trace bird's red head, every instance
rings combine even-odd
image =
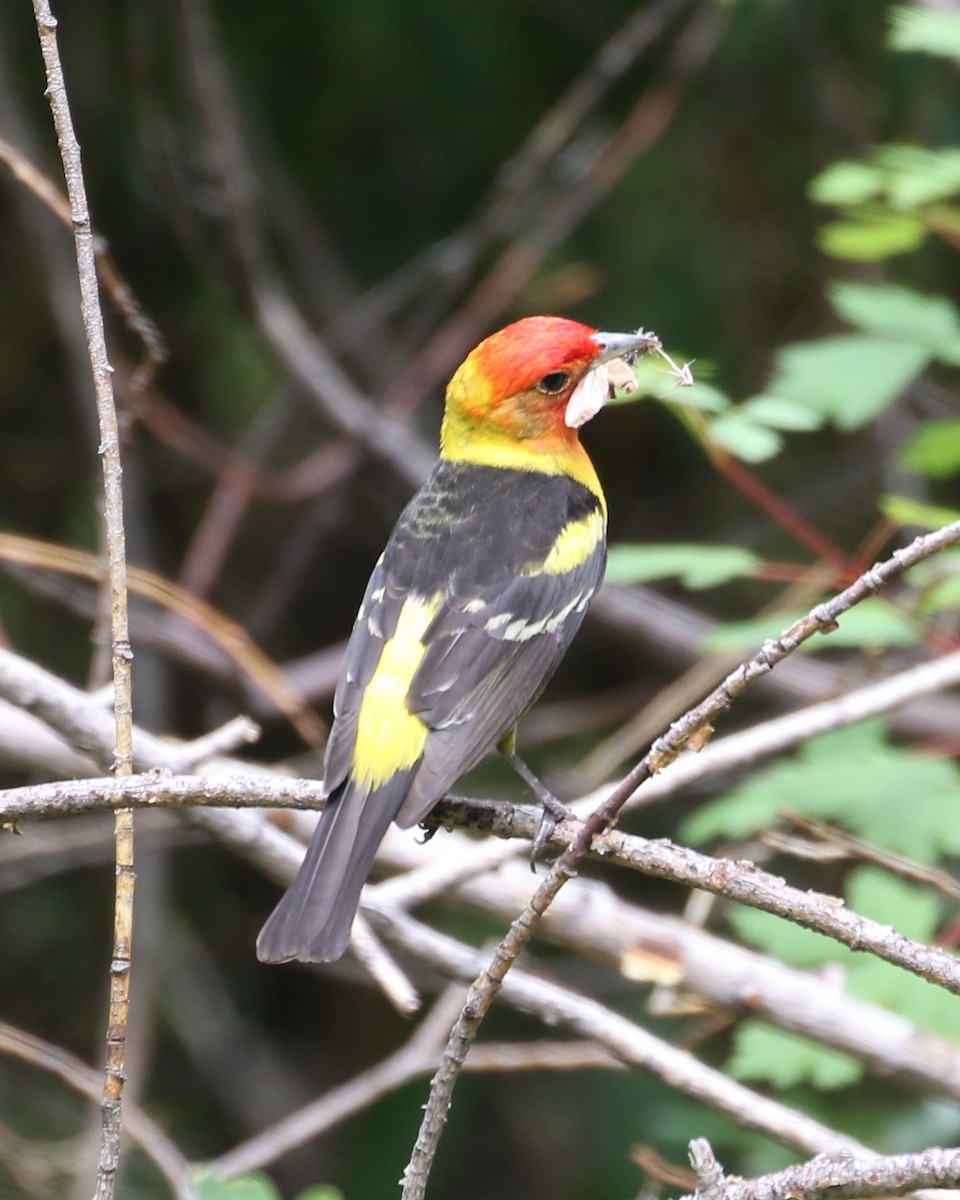
[[[594,487],[595,475],[578,440],[577,429],[600,409],[611,392],[604,362],[649,345],[648,334],[605,334],[566,318],[540,316],[521,319],[483,340],[467,357],[448,385],[440,449],[444,458],[572,475]]]
[[[567,441],[572,433],[565,423],[565,410],[571,395],[603,348],[595,338],[596,331],[578,322],[559,317],[539,316],[521,319],[483,340],[468,356],[454,376],[447,391],[447,424],[459,417],[478,431],[501,432],[522,440],[553,435]]]
[[[511,398],[531,390],[538,390],[542,394],[559,395],[570,386],[574,386],[588,366],[601,353],[601,347],[594,339],[595,330],[575,321],[558,317],[539,316],[522,319],[489,336],[471,352],[460,371],[474,373],[502,398]],[[540,385],[543,378],[560,374],[567,376],[563,386],[556,380],[549,380],[545,388]]]

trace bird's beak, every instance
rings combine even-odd
[[[654,335],[641,330],[631,334],[596,332],[591,335],[592,340],[600,346],[600,352],[590,363],[586,372],[569,399],[565,413],[565,422],[568,427],[578,428],[596,415],[610,397],[611,385],[606,364],[635,352],[649,352],[660,348],[659,339]]]
[[[661,343],[655,335],[639,329],[636,333],[622,333],[596,332],[591,335],[592,340],[600,346],[600,354],[590,363],[590,369],[614,359],[623,357],[631,353],[655,351]]]

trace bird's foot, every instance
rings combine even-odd
[[[531,871],[536,872],[536,861],[540,856],[545,848],[557,824],[564,820],[576,820],[576,815],[572,809],[560,802],[540,784],[543,794],[538,793],[538,797],[543,807],[541,819],[531,847],[530,863]]]
[[[517,754],[509,742],[500,745],[501,752],[516,772],[531,789],[544,808],[540,823],[532,844],[530,861],[531,871],[536,872],[536,861],[545,847],[557,823],[564,820],[576,819],[575,813],[555,797],[537,776]]]

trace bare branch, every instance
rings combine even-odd
[[[388,386],[383,405],[390,412],[406,412],[451,372],[466,349],[475,342],[529,281],[552,248],[584,219],[638,157],[655,145],[675,115],[681,98],[717,45],[730,16],[709,5],[701,7],[678,38],[656,83],[645,91],[621,125],[598,146],[582,156],[576,176],[551,193],[548,202],[505,249],[462,306],[436,332]],[[654,20],[663,21],[664,11],[654,13]]]
[[[117,267],[106,241],[101,236],[93,235],[93,251],[98,277],[130,331],[136,335],[143,347],[143,359],[133,378],[133,386],[139,391],[149,383],[157,369],[167,359],[167,351],[161,334],[154,321],[146,314]],[[68,228],[72,228],[71,210],[68,201],[54,184],[23,154],[6,139],[0,137],[0,162],[4,162],[16,179],[26,187]]]
[[[835,1132],[795,1110],[761,1096],[594,1001],[518,968],[504,978],[501,995],[509,1005],[537,1016],[551,1026],[565,1028],[606,1048],[621,1061],[657,1075],[675,1088],[723,1112],[744,1126],[761,1131],[785,1144],[812,1152],[844,1152],[870,1154],[851,1138]],[[375,914],[375,922],[387,939],[447,978],[474,979],[487,962],[487,955],[434,931],[407,916],[384,908]]]
[[[589,816],[495,950],[492,957],[472,985],[463,1011],[451,1033],[441,1066],[434,1077],[420,1130],[404,1178],[403,1200],[419,1200],[423,1196],[459,1071],[483,1020],[513,963],[529,940],[537,924],[566,882],[576,874],[577,864],[590,847],[595,836],[612,824],[637,787],[677,758],[685,747],[700,748],[712,732],[712,723],[753,680],[765,674],[816,633],[836,629],[839,616],[912,566],[960,539],[960,520],[922,537],[864,573],[844,591],[816,607],[776,638],[766,641],[757,654],[730,674],[705,700],[671,725],[667,733],[656,740],[646,756]],[[960,993],[960,966],[947,956],[920,946],[920,957],[914,960],[923,975]],[[899,953],[887,938],[877,936],[887,952]],[[723,870],[716,876],[708,871],[705,878],[717,881]],[[856,928],[852,930],[855,948],[859,948]]]
[[[277,710],[283,713],[308,745],[319,745],[324,741],[325,727],[309,705],[241,625],[227,617],[204,600],[152,571],[129,565],[126,569],[126,585],[133,593],[146,598],[186,621],[209,637],[245,675],[270,697]],[[70,547],[7,533],[0,533],[0,559],[96,580],[101,572],[94,555]]]
[[[125,542],[119,432],[99,296],[95,248],[83,174],[80,147],[74,131],[56,36],[57,23],[46,0],[34,0],[34,10],[47,80],[47,91],[61,154],[75,240],[83,322],[89,351],[100,434],[110,623],[115,739],[112,768],[117,776],[129,775],[133,770],[132,653],[129,638]],[[110,968],[110,994],[101,1118],[101,1134],[96,1193],[98,1200],[113,1200],[120,1153],[131,957],[134,884],[133,857],[133,820],[131,810],[121,809],[115,815],[116,870],[113,947]]]
[[[206,2],[180,3],[184,30],[183,44],[206,137],[206,147],[214,177],[230,218],[234,254],[242,272],[257,324],[269,345],[332,425],[388,462],[410,484],[417,487],[428,474],[434,455],[405,423],[374,408],[311,329],[273,268],[259,231],[253,204],[255,174],[251,169],[227,71],[219,53],[213,19]]]
[[[600,883],[578,878],[575,897],[557,909],[545,926],[546,935],[579,952],[586,946],[617,968],[632,949],[648,946],[674,958],[684,983],[717,1004],[737,1007],[748,994],[754,1014],[838,1047],[863,1059],[881,1073],[897,1072],[931,1090],[960,1095],[960,1067],[955,1046],[920,1035],[900,1018],[821,987],[816,980],[671,919],[644,912],[614,899]],[[437,875],[427,892],[401,877],[366,889],[366,902],[413,904],[440,885],[456,886],[461,897],[503,917],[517,910],[529,894],[530,876],[525,864],[509,864],[493,876],[488,869],[505,848],[446,835],[425,846],[396,832],[385,843],[385,858],[395,867],[419,866],[411,877]],[[110,737],[108,716],[92,698],[5,650],[0,652],[0,693],[14,695],[81,743],[104,755]],[[322,790],[315,782],[287,779],[235,760],[216,760],[206,765],[203,780],[156,778],[152,790],[167,793],[181,805],[189,793],[215,803],[311,807],[322,802]],[[302,846],[252,812],[190,808],[190,821],[230,846],[281,882],[289,882],[302,854]],[[123,787],[129,804],[148,785],[135,779],[128,784],[98,780],[89,796],[81,785],[58,784],[6,793],[11,802],[4,815],[12,817],[17,796],[34,797],[46,808],[57,793],[83,804],[108,784],[117,803]],[[137,731],[134,743],[139,763],[178,771],[191,750]],[[687,758],[647,785],[651,787],[725,747],[721,741],[700,756]],[[534,823],[529,811],[519,810],[510,834],[529,833]],[[825,916],[842,921],[851,917],[828,898]],[[627,847],[639,846],[638,840],[610,833],[608,862],[618,838]],[[731,863],[719,863],[718,871],[738,873]],[[236,776],[256,777],[251,786]]]
[[[80,1094],[95,1102],[102,1098],[102,1075],[63,1049],[0,1021],[0,1053],[8,1054],[43,1070],[53,1073]],[[190,1165],[161,1127],[136,1106],[128,1103],[125,1114],[125,1129],[155,1164],[168,1182],[177,1200],[196,1200],[190,1183]]]
[[[960,683],[960,651],[923,663],[839,697],[754,726],[712,742],[696,754],[683,756],[647,781],[624,804],[625,813],[665,800],[702,780],[751,765],[759,759],[786,750],[819,735],[889,711]],[[391,889],[390,901],[405,906],[419,903],[469,877],[520,855],[521,849],[505,844],[498,846],[473,846],[473,860],[426,864],[381,887]],[[574,802],[571,808],[583,819],[609,794],[609,788],[600,788]],[[515,831],[502,836],[526,836]],[[452,827],[457,820],[446,818]]]
[[[926,1091],[960,1100],[960,1045],[922,1032],[903,1017],[846,994],[840,986],[828,987],[816,973],[798,970],[705,931],[676,916],[649,911],[621,899],[604,882],[581,875],[561,893],[542,921],[539,934],[572,954],[588,957],[640,984],[670,977],[675,987],[711,1006],[756,1017],[851,1054],[882,1078],[896,1076]],[[472,875],[464,869],[489,847],[457,834],[444,834],[424,846],[399,836],[388,841],[387,860],[394,869],[406,868],[406,873],[367,887],[364,902],[392,908],[420,902],[419,889],[403,889],[409,877],[446,868],[453,879],[458,866],[463,868],[450,896],[502,920],[519,910],[530,895],[531,881],[525,857]],[[527,813],[528,832],[536,827],[536,817]],[[827,906],[827,913],[837,912],[836,902]]]
[[[211,804],[223,807],[266,807],[310,809],[322,808],[324,801],[323,785],[318,781],[288,777],[277,774],[249,775],[230,778],[212,778],[205,776],[171,776],[149,773],[125,777],[62,781],[0,791],[0,820],[7,822],[43,817],[64,816],[105,809]]]
[[[750,1181],[734,1177],[726,1178],[705,1139],[695,1139],[690,1145],[690,1157],[699,1178],[695,1196],[685,1196],[684,1200],[816,1200],[826,1194],[844,1200],[854,1198],[903,1194],[926,1188],[953,1189],[960,1185],[960,1149],[931,1148],[917,1153],[860,1158],[849,1155],[821,1154],[809,1161]]]
[[[379,1064],[300,1109],[214,1160],[209,1169],[222,1176],[231,1176],[262,1168],[285,1154],[326,1131],[384,1095],[433,1070],[439,1060],[444,1035],[462,1000],[463,988],[451,984],[422,1020],[406,1045]],[[538,1041],[525,1043],[494,1043],[478,1046],[467,1070],[477,1073],[537,1070],[622,1069],[623,1063],[591,1042],[556,1042]],[[451,999],[456,1003],[451,1012]]]

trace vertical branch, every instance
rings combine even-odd
[[[113,771],[119,776],[132,774],[132,732],[131,651],[128,629],[125,550],[118,427],[97,282],[94,240],[83,178],[80,148],[74,132],[56,38],[56,23],[47,0],[32,0],[47,79],[47,92],[59,143],[75,239],[82,314],[91,363],[99,425],[103,486],[116,731]],[[122,1098],[128,1005],[134,880],[132,811],[120,810],[115,815],[116,876],[113,953],[110,970],[110,990],[96,1200],[111,1200],[114,1194],[122,1130]]]

